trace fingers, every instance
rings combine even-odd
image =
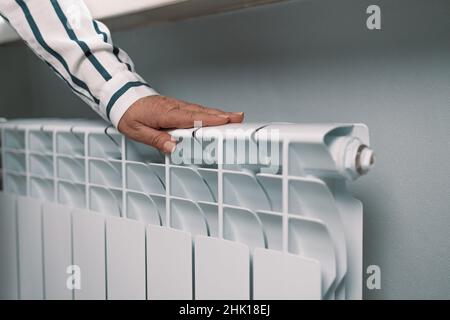
[[[133,139],[140,142],[154,147],[158,149],[164,153],[169,154],[173,152],[176,147],[176,143],[174,139],[166,132],[161,131],[142,125],[135,128],[132,133],[128,133],[128,136]]]
[[[242,112],[226,112],[222,110],[214,108],[205,107],[200,105],[186,103],[186,104],[179,107],[183,109],[196,112],[202,112],[213,115],[227,115],[229,118],[231,123],[238,123],[242,122],[244,117],[244,113]]]
[[[195,121],[202,121],[202,126],[207,126],[222,125],[228,123],[239,123],[243,121],[243,113],[233,113],[225,112],[219,109],[209,108],[196,104],[189,103],[169,97],[157,96],[151,96],[138,101],[135,105],[130,108],[130,115],[131,119],[141,123],[152,128],[188,128],[193,127]]]
[[[194,127],[195,122],[201,122],[202,126],[215,126],[222,125],[226,124],[230,122],[230,117],[225,114],[210,114],[203,112],[199,112],[182,109],[174,109],[160,116],[158,120],[158,126],[162,128],[190,128]]]
[[[228,113],[230,117],[230,122],[233,123],[241,123],[243,121],[244,117],[244,113],[242,112],[231,112],[233,113]]]
[[[118,130],[130,138],[140,142],[154,147],[165,153],[170,153],[174,151],[176,147],[176,143],[168,133],[158,130],[162,129],[191,128],[197,124],[194,122],[201,122],[201,126],[217,126],[229,123],[239,123],[243,121],[244,116],[244,112],[225,112],[219,109],[209,108],[168,97],[160,96],[149,96],[138,100],[125,112],[118,124]]]
[[[185,104],[179,107],[185,110],[197,112],[202,112],[214,115],[224,114],[228,114],[227,113],[219,109],[206,107],[196,104],[185,103]]]

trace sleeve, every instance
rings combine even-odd
[[[26,43],[71,89],[75,93],[105,119],[109,121],[116,127],[124,113],[134,102],[143,97],[158,94],[135,72],[133,63],[125,52],[114,46],[108,28],[100,22],[93,19],[83,0],[0,0],[0,14],[17,32]]]

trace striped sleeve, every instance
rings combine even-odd
[[[122,116],[133,103],[143,97],[158,94],[135,71],[133,63],[126,53],[114,45],[108,28],[100,22],[93,19],[83,0],[0,0],[0,13],[10,24],[27,44],[70,88],[77,95],[105,119],[117,127]]]

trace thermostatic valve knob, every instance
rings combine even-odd
[[[335,161],[338,172],[349,179],[356,179],[361,176],[366,174],[374,166],[374,153],[372,149],[362,142],[359,138],[344,136],[335,138],[329,145],[331,155]]]

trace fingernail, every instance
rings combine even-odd
[[[224,114],[220,114],[216,116],[219,116],[217,117],[223,118],[227,118],[228,120],[229,116],[229,115]]]
[[[241,116],[244,115],[244,112],[233,112],[233,114]]]
[[[163,150],[164,152],[170,154],[174,152],[176,148],[176,143],[175,143],[172,141],[168,141],[164,143]]]

